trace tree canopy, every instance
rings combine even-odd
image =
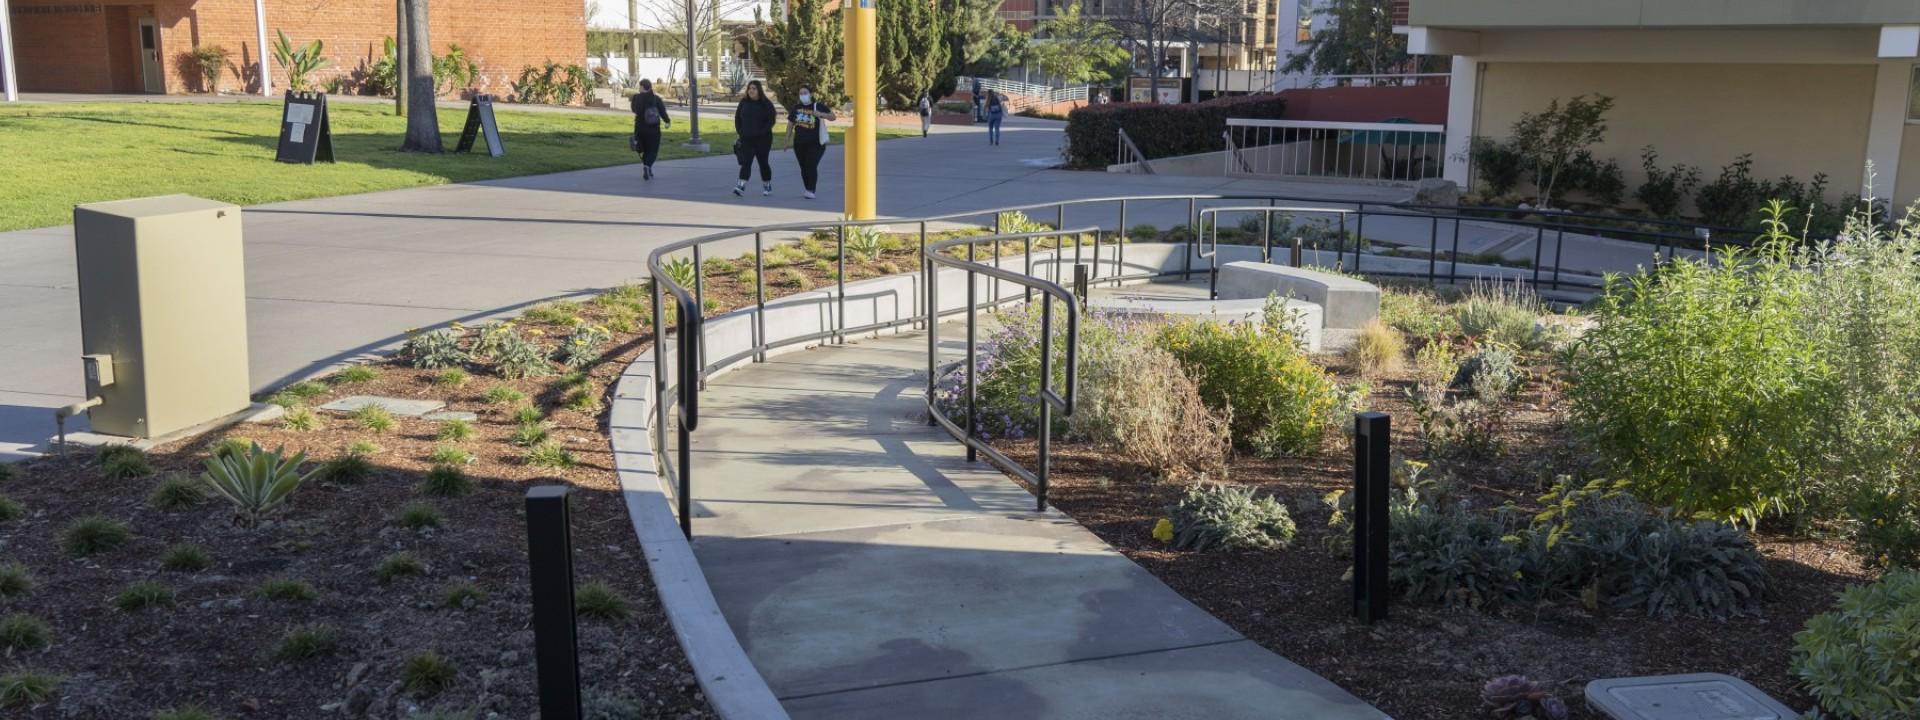
[[[813,87],[818,101],[837,105],[845,99],[844,93],[842,20],[839,13],[822,12],[823,0],[795,0],[786,20],[761,27],[754,35],[754,57],[767,75],[769,89],[778,101],[790,107],[797,103],[799,86],[806,85]]]
[[[1042,71],[1070,85],[1112,81],[1116,75],[1124,76],[1131,59],[1131,53],[1120,44],[1120,32],[1105,21],[1081,16],[1081,3],[1076,0],[1053,17],[1041,23],[1037,34],[1041,37],[1032,45],[1031,54],[1035,65]]]
[[[920,96],[933,88],[938,77],[949,65],[950,48],[944,41],[944,24],[929,0],[878,0],[876,9],[878,30],[878,91],[890,108],[901,109],[915,107]]]

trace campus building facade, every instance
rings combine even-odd
[[[1641,183],[1640,148],[1654,146],[1663,165],[1682,163],[1702,168],[1708,181],[1739,156],[1751,153],[1755,178],[1829,176],[1832,196],[1861,190],[1864,167],[1871,161],[1875,173],[1872,194],[1902,206],[1920,199],[1920,2],[1909,0],[1825,0],[1821,2],[1694,0],[1412,0],[1404,3],[1404,27],[1412,53],[1453,55],[1448,122],[1448,178],[1465,184],[1472,175],[1466,148],[1472,136],[1504,138],[1519,115],[1544,109],[1554,98],[1600,93],[1614,98],[1606,139],[1593,151],[1596,158],[1617,160],[1625,169],[1629,188]]]
[[[281,31],[298,47],[318,38],[329,63],[310,77],[316,87],[325,88],[335,76],[355,80],[384,55],[384,40],[396,34],[396,0],[9,0],[19,88],[27,92],[122,93],[180,93],[204,91],[204,82],[183,58],[196,47],[219,45],[231,53],[222,91],[259,91],[259,25],[263,17],[268,43]],[[432,0],[430,34],[437,54],[456,43],[480,65],[479,90],[504,93],[523,67],[551,61],[575,65],[585,61],[585,7],[581,0]],[[275,92],[286,88],[285,71],[275,65],[269,77]]]

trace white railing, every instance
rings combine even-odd
[[[963,77],[958,79],[957,87],[963,90],[971,90],[975,79],[979,82],[982,89],[997,92],[1012,98],[1026,96],[1044,96],[1056,90],[1052,86],[1040,84],[1026,83],[996,78],[973,78]]]
[[[1128,135],[1124,128],[1118,128],[1116,165],[1137,164],[1145,174],[1153,174],[1153,170],[1150,162]]]
[[[1232,176],[1327,178],[1410,183],[1441,176],[1444,168],[1445,126],[1437,124],[1371,123],[1248,119],[1227,119],[1225,173]]]
[[[1323,75],[1293,74],[1281,76],[1266,88],[1267,91],[1337,87],[1371,87],[1428,85],[1449,86],[1451,77],[1450,73],[1404,73],[1400,74],[1375,74]]]

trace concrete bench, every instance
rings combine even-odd
[[[1223,300],[1263,299],[1270,294],[1317,304],[1322,308],[1325,329],[1357,329],[1379,317],[1380,295],[1378,287],[1365,281],[1319,271],[1257,262],[1239,261],[1227,263],[1219,268],[1218,297]]]

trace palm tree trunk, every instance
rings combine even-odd
[[[408,110],[407,132],[401,150],[434,153],[443,152],[435,104],[436,88],[432,73],[432,55],[428,32],[429,23],[428,0],[405,0],[408,12],[406,77]]]

